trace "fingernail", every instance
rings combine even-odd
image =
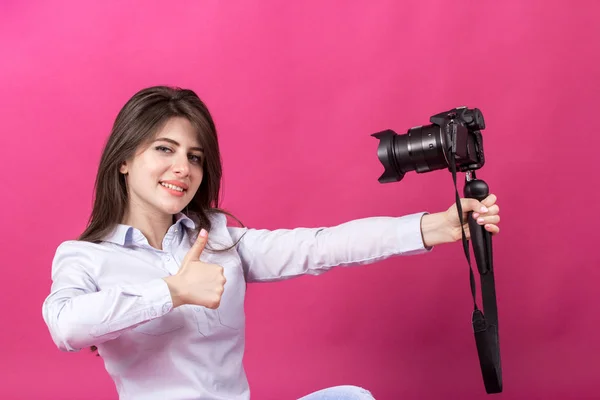
[[[205,229],[201,229],[200,234],[201,237],[206,237],[207,235],[207,231]]]
[[[481,212],[485,212],[484,213],[488,211],[488,209],[484,206],[482,206],[481,211]]]
[[[475,213],[472,214],[473,218],[477,219],[478,218],[480,214],[475,212]]]
[[[479,223],[483,223],[484,221],[484,219],[482,218],[478,218],[477,222]]]

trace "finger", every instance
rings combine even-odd
[[[493,236],[499,233],[499,229],[500,230],[498,226],[493,224],[486,224],[485,227],[486,230],[490,232]]]
[[[483,213],[488,212],[488,209],[482,203],[475,199],[469,198],[464,198],[461,200],[461,204],[463,211],[463,212],[467,212],[472,211],[478,213]]]
[[[497,196],[493,194],[491,194],[482,200],[482,204],[489,208],[495,204],[497,200]]]
[[[208,238],[208,234],[205,229],[201,229],[201,230],[196,240],[186,255],[186,260],[199,260],[201,254],[205,247]]]
[[[500,216],[498,215],[487,215],[489,216],[484,216],[477,218],[477,222],[479,225],[490,224],[498,224],[500,221]]]
[[[474,219],[477,219],[481,216],[479,215],[486,217],[484,216],[493,215],[498,215],[499,213],[499,206],[496,204],[495,204],[490,207],[488,207],[488,212],[484,213],[480,213],[474,212],[472,215]]]
[[[488,213],[487,211],[486,215],[498,215],[499,213],[499,207],[497,204],[491,205],[493,206],[488,207]]]

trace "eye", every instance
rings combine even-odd
[[[171,152],[171,149],[167,147],[163,146],[159,146],[155,147],[156,150],[162,152]]]
[[[196,164],[201,164],[202,162],[202,157],[200,156],[191,154],[189,157],[190,161]]]

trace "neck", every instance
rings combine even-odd
[[[126,211],[122,221],[123,224],[131,226],[141,231],[146,238],[148,242],[152,247],[162,250],[162,242],[169,228],[174,223],[173,215],[152,211],[139,207],[133,213],[130,206]]]

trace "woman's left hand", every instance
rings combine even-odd
[[[463,227],[468,240],[470,237],[467,212],[473,211],[472,218],[476,219],[479,225],[483,225],[485,229],[493,235],[499,234],[499,229],[498,225],[500,221],[499,208],[497,202],[497,197],[493,194],[491,194],[480,202],[478,200],[469,198],[461,198],[461,206],[463,213]],[[456,204],[455,202],[445,213],[445,218],[450,229],[452,240],[457,241],[462,239],[462,231]]]

